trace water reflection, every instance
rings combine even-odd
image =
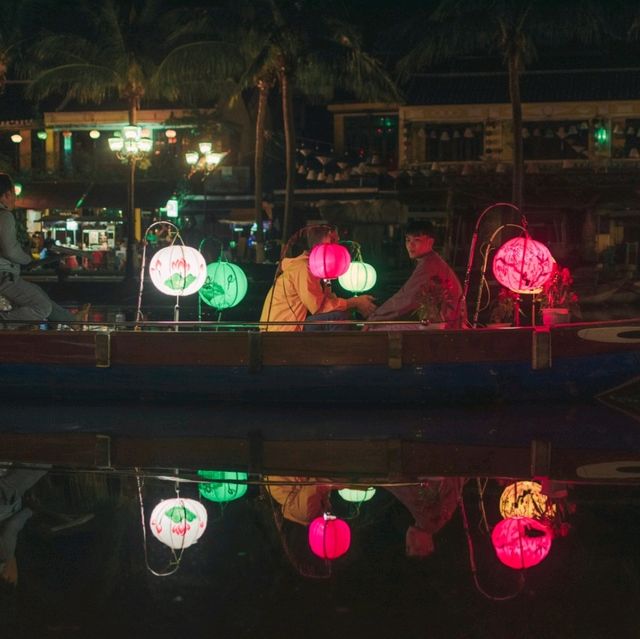
[[[16,553],[20,577],[16,588],[1,587],[3,629],[10,637],[106,636],[170,637],[201,633],[205,636],[274,637],[292,633],[305,636],[506,637],[634,637],[640,620],[637,540],[640,527],[640,492],[637,486],[545,481],[514,486],[516,478],[406,477],[330,477],[264,474],[202,476],[198,469],[92,472],[53,467],[27,494],[27,504],[36,512],[19,536]],[[155,507],[160,501],[179,498],[193,500],[206,510],[206,528],[192,546],[173,550],[150,532]],[[498,559],[491,534],[501,522],[529,516],[550,533],[532,527],[517,541],[516,555],[529,543],[549,542],[548,554],[525,571],[511,569]],[[322,558],[337,542],[330,527],[318,547],[310,541],[310,529],[316,520],[343,521],[351,533],[347,549],[331,562]],[[73,515],[93,513],[94,518],[74,527],[51,530],[52,512]],[[179,535],[185,524],[197,525],[198,512],[188,516],[174,503],[166,512]],[[148,570],[175,573],[167,577],[157,577]]]

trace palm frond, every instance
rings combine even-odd
[[[39,100],[51,95],[62,94],[83,102],[93,101],[100,102],[114,89],[119,89],[122,84],[122,79],[117,76],[111,68],[88,64],[71,64],[52,68],[41,73],[28,85],[26,93],[29,97]]]

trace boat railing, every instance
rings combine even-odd
[[[43,331],[170,331],[178,332],[183,331],[211,332],[230,331],[295,332],[300,327],[306,328],[306,332],[333,332],[324,329],[330,326],[334,331],[367,331],[440,330],[445,326],[426,321],[410,320],[369,321],[365,320],[330,320],[299,322],[295,321],[212,321],[166,320],[158,321],[146,320],[124,321],[119,319],[110,321],[80,321],[64,324],[36,321],[3,321],[2,330]]]

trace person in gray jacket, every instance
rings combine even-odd
[[[13,210],[15,206],[15,191],[13,182],[9,175],[0,172],[0,294],[10,302],[12,309],[0,311],[0,320],[7,322],[6,327],[19,328],[21,324],[11,322],[40,322],[48,319],[56,322],[65,323],[74,322],[74,316],[51,300],[40,287],[21,278],[20,273],[21,267],[30,263],[32,259],[23,249],[17,241],[16,226]]]

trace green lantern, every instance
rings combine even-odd
[[[361,293],[370,289],[375,285],[377,279],[377,275],[374,267],[361,261],[352,261],[347,272],[338,278],[340,285],[346,290],[355,293]]]
[[[339,490],[338,493],[345,501],[353,503],[362,503],[370,500],[375,494],[376,490],[373,486],[366,489],[357,489],[347,488]]]
[[[220,471],[198,470],[197,475],[209,481],[208,482],[199,484],[199,492],[202,497],[214,502],[227,502],[238,499],[244,496],[247,490],[247,483],[237,483],[248,480],[247,473],[232,471]]]
[[[200,299],[206,304],[219,310],[231,308],[239,304],[246,295],[248,284],[246,276],[239,266],[225,261],[220,260],[207,266],[207,277],[205,283],[199,291]]]

